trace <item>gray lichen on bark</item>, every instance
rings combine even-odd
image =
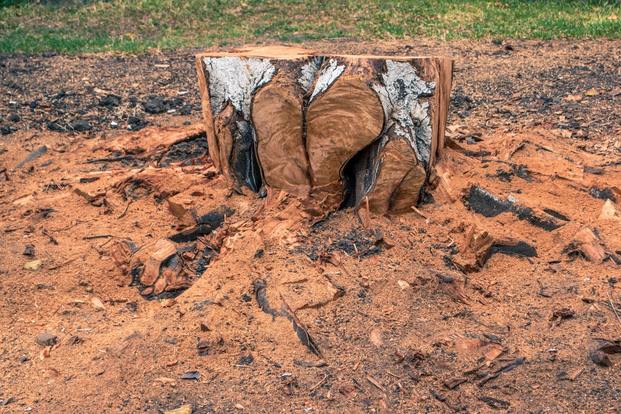
[[[432,132],[429,111],[430,105],[426,102],[422,103],[416,102],[412,108],[411,115],[415,122],[415,144],[412,140],[410,135],[410,145],[416,144],[415,150],[418,160],[422,162],[427,169],[429,163],[431,151],[432,137]]]
[[[261,170],[255,151],[256,135],[251,120],[251,109],[252,97],[257,89],[271,80],[277,70],[269,59],[260,59],[256,58],[244,59],[237,57],[205,57],[203,60],[208,78],[210,100],[213,113],[218,115],[227,103],[230,103],[235,110],[236,128],[233,129],[233,144],[230,154],[226,154],[238,179],[253,191],[258,192],[262,185]]]
[[[330,59],[328,64],[321,69],[316,81],[314,87],[312,94],[310,98],[311,101],[318,95],[327,90],[332,83],[342,74],[345,68],[345,65],[339,65],[335,59]]]
[[[250,108],[253,94],[258,88],[271,80],[276,70],[270,60],[257,58],[243,59],[239,57],[205,57],[203,61],[209,78],[209,94],[213,113],[219,113],[225,104],[230,101],[236,111],[241,112],[245,120],[250,120]]]
[[[428,102],[419,102],[420,97],[432,96],[436,83],[423,81],[417,74],[414,66],[407,62],[398,62],[386,60],[386,71],[381,75],[383,83],[375,82],[372,87],[378,95],[383,107],[386,121],[384,131],[392,130],[394,134],[407,140],[416,154],[418,160],[427,167],[430,157],[432,134]]]
[[[298,82],[305,92],[308,93],[311,89],[323,62],[323,58],[319,56],[311,57],[308,62],[301,67],[300,74],[298,78]]]

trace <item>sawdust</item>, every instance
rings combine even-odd
[[[86,408],[100,412],[158,412],[190,404],[196,412],[232,412],[243,407],[250,412],[487,412],[494,406],[521,412],[613,411],[621,397],[620,359],[615,346],[594,348],[594,344],[618,344],[621,329],[618,255],[621,251],[619,221],[601,213],[619,204],[593,196],[591,188],[621,189],[621,167],[616,150],[601,151],[597,145],[615,141],[610,134],[593,143],[560,138],[551,128],[489,128],[478,142],[467,143],[468,135],[455,132],[433,178],[430,196],[410,214],[386,217],[344,209],[313,225],[294,195],[269,191],[266,198],[232,192],[202,151],[189,151],[161,165],[166,150],[148,143],[154,133],[179,134],[165,143],[170,146],[194,130],[171,118],[165,128],[85,141],[81,135],[19,130],[1,141],[0,162],[7,176],[0,175],[0,279],[3,381],[0,390],[1,409],[7,412],[82,412]],[[560,225],[552,230],[540,227],[511,209],[486,218],[465,201],[473,185]],[[490,247],[489,241],[521,241],[536,249],[536,255],[518,255]],[[138,256],[127,240],[144,253],[150,269],[139,285],[131,271]],[[201,218],[226,206],[232,212],[216,222]],[[44,144],[49,150],[18,169],[17,165]],[[113,160],[129,143],[146,151],[120,153],[134,158]],[[460,258],[477,262],[466,275],[459,270]],[[43,334],[55,340],[40,346],[35,340]],[[171,265],[172,256],[179,256],[179,268]],[[37,259],[40,266],[23,267]]]

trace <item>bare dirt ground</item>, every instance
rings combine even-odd
[[[306,47],[352,53],[447,54],[457,59],[448,134],[451,141],[426,202],[410,215],[371,218],[365,211],[341,211],[310,227],[297,199],[271,192],[266,199],[230,193],[222,177],[214,174],[201,133],[199,99],[191,51],[139,56],[1,56],[0,217],[0,351],[0,413],[161,412],[190,404],[194,412],[530,412],[534,413],[621,412],[621,206],[621,42],[617,41],[382,44],[318,43]],[[226,205],[230,210],[214,232],[188,233],[204,214]],[[136,256],[165,270],[148,286],[132,277]],[[172,254],[161,255],[162,246],[173,246]]]

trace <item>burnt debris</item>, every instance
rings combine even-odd
[[[26,158],[21,161],[16,165],[16,169],[22,168],[25,164],[29,163],[37,159],[46,154],[48,150],[47,146],[43,145],[38,148],[29,154]]]
[[[226,206],[222,206],[203,215],[201,216],[196,216],[196,214],[193,210],[193,217],[196,225],[170,236],[169,239],[177,243],[183,243],[195,241],[198,237],[207,235],[223,224],[226,217],[230,217],[234,214],[234,210]]]
[[[326,234],[322,234],[317,237],[312,237],[307,240],[307,244],[296,249],[296,252],[305,254],[313,261],[321,260],[334,252],[341,252],[353,257],[366,258],[381,253],[384,249],[388,249],[392,246],[384,240],[383,233],[378,229],[360,229],[354,228],[343,235],[334,239],[326,246],[325,241]]]
[[[604,200],[609,199],[614,202],[616,202],[617,198],[614,191],[611,188],[607,187],[591,187],[589,190],[589,194],[593,197],[595,198]]]
[[[467,194],[463,197],[463,201],[466,206],[473,211],[486,217],[490,218],[506,212],[510,212],[520,220],[524,220],[535,226],[543,229],[547,231],[552,231],[564,225],[569,219],[563,214],[550,209],[545,209],[539,214],[535,212],[532,208],[520,205],[512,198],[502,199],[479,186],[473,185],[469,189]]]
[[[496,241],[492,246],[490,252],[490,256],[494,254],[499,253],[509,255],[525,257],[536,257],[537,253],[536,249],[531,245],[525,242],[521,241],[515,243],[511,243],[500,241]]]
[[[167,167],[173,164],[179,164],[183,166],[196,164],[202,161],[208,154],[208,145],[205,133],[201,133],[190,137],[186,140],[171,145],[167,152],[162,156],[158,163],[158,167]]]

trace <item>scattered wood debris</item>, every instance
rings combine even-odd
[[[571,243],[566,246],[563,251],[566,254],[571,258],[581,257],[589,261],[596,263],[601,263],[609,259],[617,264],[621,264],[621,258],[615,253],[609,251],[595,232],[591,229],[587,227],[582,227],[575,235]]]
[[[498,253],[527,258],[538,256],[535,248],[526,242],[508,238],[496,238],[486,231],[478,229],[475,225],[471,225],[465,233],[463,245],[460,249],[458,255],[450,257],[451,262],[455,264],[459,269],[465,272],[475,272],[482,268],[492,255]]]

